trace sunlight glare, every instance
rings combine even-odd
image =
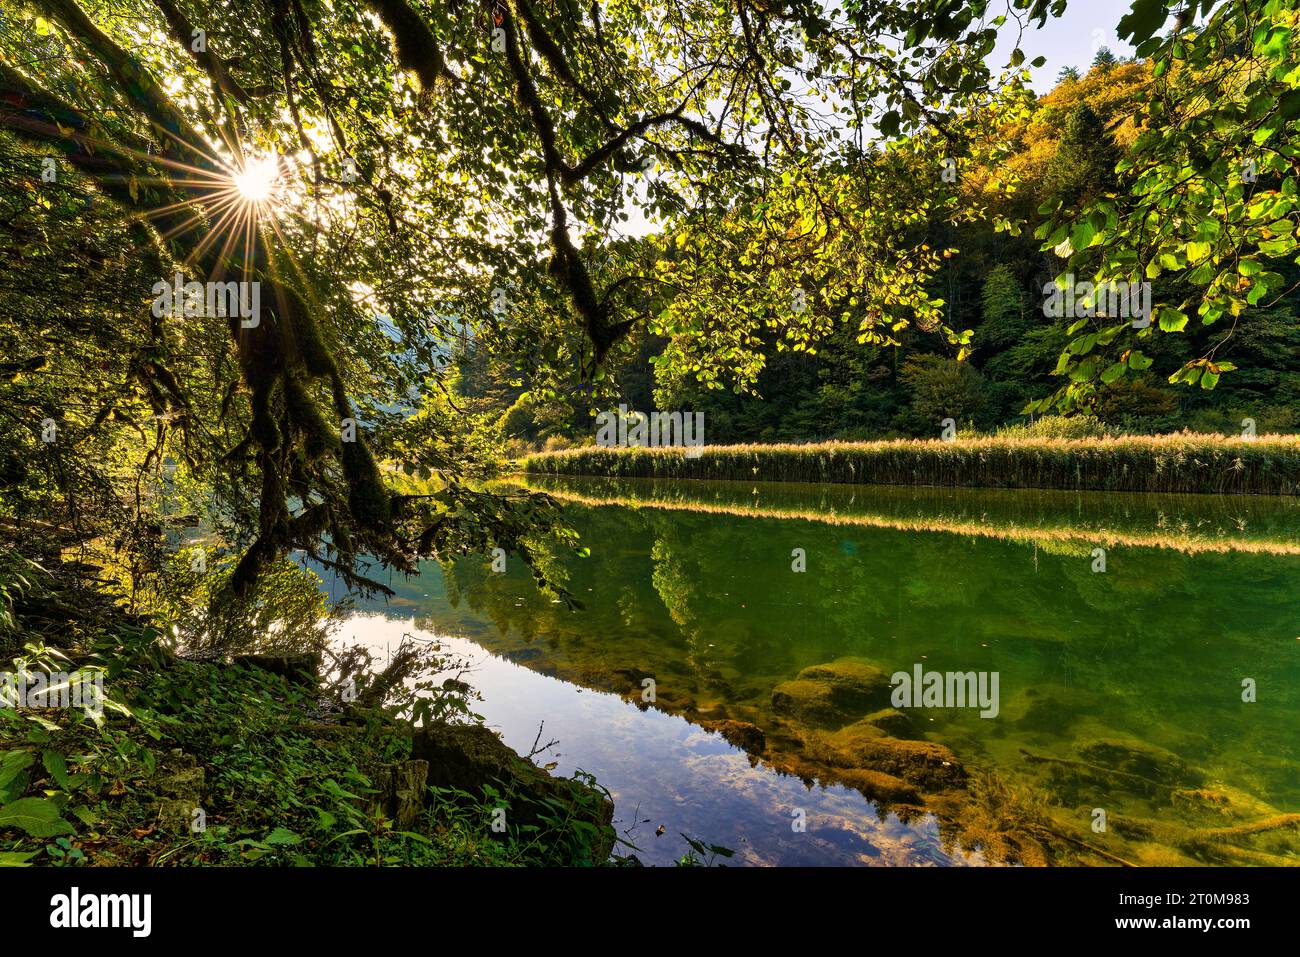
[[[250,159],[246,161],[241,172],[234,176],[234,182],[241,196],[248,202],[261,202],[270,198],[274,190],[279,174],[278,156],[272,155],[263,159]]]

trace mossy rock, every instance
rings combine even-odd
[[[866,724],[876,727],[889,736],[900,738],[908,738],[915,737],[915,724],[912,716],[902,711],[891,707],[867,715],[863,720]]]
[[[889,675],[881,668],[863,659],[855,658],[842,658],[831,662],[808,667],[799,672],[795,679],[778,684],[772,691],[772,708],[777,713],[814,726],[839,727],[862,715],[889,706],[891,687]]]
[[[842,766],[882,772],[903,779],[929,792],[965,787],[967,773],[951,750],[944,746],[930,741],[900,739],[887,736],[877,727],[864,721],[844,729],[829,738],[828,742]]]
[[[590,849],[591,864],[601,864],[607,859],[613,847],[615,835],[612,825],[614,806],[603,794],[578,781],[555,777],[518,755],[491,730],[481,725],[435,724],[418,730],[412,737],[411,759],[427,762],[429,786],[458,789],[476,795],[482,793],[483,785],[492,785],[500,790],[514,791],[518,798],[509,806],[511,825],[534,825],[546,828],[541,812],[552,813],[544,802],[554,801],[577,808],[579,818],[595,825],[597,834]]]
[[[412,760],[384,766],[372,774],[373,781],[379,792],[376,798],[371,802],[371,806],[381,808],[387,817],[403,829],[411,829],[423,810],[428,773],[427,761]]]
[[[181,830],[188,830],[194,818],[194,811],[202,806],[206,780],[205,768],[199,765],[196,758],[179,750],[172,750],[164,760],[163,765],[159,767],[153,780],[153,786],[157,793],[158,818],[166,825]]]
[[[1059,733],[1070,726],[1078,717],[1077,710],[1065,704],[1055,696],[1029,687],[1015,694],[1001,709],[1002,716],[1017,728],[1029,732],[1044,732]]]
[[[880,771],[858,768],[852,769],[839,769],[836,773],[843,784],[858,791],[869,800],[885,805],[900,804],[918,804],[922,802],[921,796],[913,785],[893,775]]]
[[[822,682],[831,686],[838,695],[860,702],[864,705],[889,701],[891,686],[890,677],[883,669],[866,659],[851,657],[844,657],[831,662],[807,667],[797,674],[798,679]]]
[[[797,719],[804,723],[816,726],[830,726],[843,723],[845,717],[844,710],[836,703],[830,686],[820,682],[797,680],[782,682],[773,689],[771,700],[773,710],[776,714]]]

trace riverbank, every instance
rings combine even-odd
[[[515,463],[524,473],[622,478],[657,478],[998,488],[1024,488],[1140,492],[1293,495],[1300,491],[1300,437],[1272,435],[1245,438],[1186,433],[1167,435],[1067,439],[1000,436],[950,440],[899,440],[806,444],[705,446],[699,449],[586,447],[527,455]]]
[[[100,691],[71,701],[28,695],[37,682],[12,683],[25,698],[0,704],[0,866],[282,865],[559,866],[602,864],[613,850],[612,802],[590,777],[556,778],[509,748],[471,712],[469,688],[458,682],[432,690],[418,726],[409,710],[394,704],[408,674],[400,670],[351,667],[344,680],[316,654],[191,658],[175,655],[160,624],[130,615],[79,585],[73,571],[48,560],[35,564],[0,544],[0,653],[0,674],[42,676],[40,691],[62,683]],[[57,623],[47,616],[50,608],[60,609]]]

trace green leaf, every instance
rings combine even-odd
[[[69,784],[66,759],[62,754],[56,751],[46,750],[42,756],[43,766],[59,786],[65,790],[69,790]]]
[[[17,800],[0,808],[0,827],[16,827],[35,837],[51,837],[61,834],[73,832],[73,828],[66,822],[61,819],[58,807],[51,801],[45,798],[30,797]]]
[[[1187,324],[1188,318],[1186,314],[1175,308],[1166,306],[1159,309],[1159,328],[1165,332],[1178,332],[1183,330]]]
[[[1095,375],[1098,362],[1096,356],[1090,356],[1081,362],[1070,373],[1070,379],[1075,382],[1081,382],[1090,380]]]
[[[34,753],[20,750],[8,752],[0,762],[0,803],[6,802],[19,796],[25,789],[28,782],[28,776],[25,772],[35,761]]]
[[[1127,39],[1134,45],[1145,44],[1163,26],[1166,19],[1166,7],[1165,0],[1135,0],[1129,12],[1122,17],[1117,26],[1117,35],[1122,39]]]
[[[1096,233],[1096,231],[1090,222],[1085,221],[1078,224],[1070,234],[1070,244],[1073,250],[1081,250],[1087,248],[1091,243]]]
[[[1256,53],[1268,58],[1277,58],[1283,56],[1286,52],[1291,33],[1290,28],[1279,26],[1270,31],[1263,43],[1256,43]]]
[[[298,834],[284,827],[278,827],[273,830],[265,837],[263,842],[267,845],[294,845],[300,843],[302,839]]]
[[[0,761],[0,787],[6,785],[17,777],[19,773],[32,765],[36,759],[32,752],[24,750],[14,750],[6,753]]]

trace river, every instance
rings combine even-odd
[[[1288,814],[1300,811],[1300,511],[1295,499],[1096,494],[530,477],[526,484],[564,498],[590,557],[557,556],[556,568],[586,608],[578,612],[539,592],[517,558],[494,574],[488,556],[425,564],[418,578],[393,580],[396,598],[359,601],[339,637],[384,649],[409,634],[438,641],[447,653],[473,664],[466,679],[483,697],[474,707],[510,746],[527,754],[536,739],[559,742],[536,759],[560,773],[592,772],[616,799],[615,826],[645,864],[669,864],[687,850],[682,834],[734,850],[730,863],[761,865],[953,865],[999,863],[1300,863],[1300,843]],[[996,676],[996,709],[896,698],[880,681],[916,671]]]

